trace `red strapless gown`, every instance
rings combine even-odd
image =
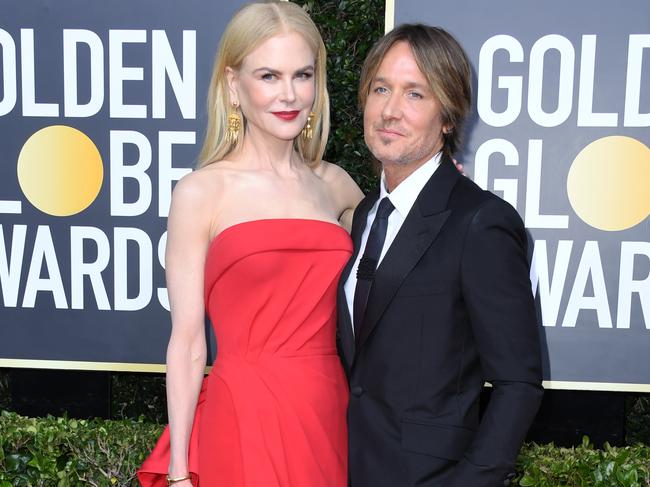
[[[308,219],[271,219],[246,222],[227,228],[214,239],[209,248],[205,268],[205,300],[217,341],[217,357],[210,373],[204,380],[197,407],[189,450],[189,466],[196,487],[347,487],[347,438],[346,415],[348,388],[335,346],[337,282],[353,248],[347,232],[336,224]],[[164,487],[169,464],[169,433],[167,428],[137,474],[144,487]]]

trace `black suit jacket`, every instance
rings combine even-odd
[[[440,166],[425,185],[376,272],[357,347],[353,336],[350,315],[342,287],[354,262],[369,210],[378,198],[377,192],[366,197],[355,211],[352,230],[355,253],[344,270],[339,289],[339,349],[350,383],[351,396],[348,410],[350,487],[404,487],[408,486],[481,487],[508,485],[519,449],[542,398],[540,348],[527,259],[527,237],[521,218],[511,206],[459,174],[450,159],[444,156]],[[485,381],[494,386],[489,403],[479,422],[479,397]]]

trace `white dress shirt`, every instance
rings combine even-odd
[[[417,169],[405,179],[389,194],[386,188],[384,175],[382,171],[379,197],[368,213],[365,227],[361,238],[360,247],[354,264],[344,285],[344,290],[352,324],[353,322],[353,308],[354,296],[357,280],[357,269],[364,252],[371,226],[375,218],[379,203],[383,197],[388,197],[396,209],[389,215],[386,236],[378,263],[378,268],[381,263],[422,189],[434,173],[440,164],[441,152],[438,152],[434,157]]]

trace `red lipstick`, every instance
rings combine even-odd
[[[283,120],[289,121],[293,120],[297,117],[300,112],[299,110],[295,110],[291,111],[284,111],[272,112],[275,116]]]

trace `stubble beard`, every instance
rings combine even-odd
[[[413,150],[409,150],[407,149],[396,155],[388,155],[386,150],[390,148],[396,141],[386,140],[377,135],[375,142],[380,146],[378,149],[372,147],[374,144],[367,144],[371,152],[378,161],[383,165],[389,165],[406,166],[412,163],[421,161],[425,158],[428,159],[433,151],[434,147],[421,146],[413,148]]]

